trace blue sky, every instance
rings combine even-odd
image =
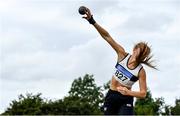
[[[164,97],[166,104],[173,105],[175,98],[179,98],[180,94],[180,67],[180,55],[179,51],[180,39],[180,0],[92,0],[82,1],[74,0],[0,0],[0,17],[1,21],[0,26],[1,53],[0,58],[1,71],[0,84],[0,112],[3,112],[12,100],[17,98],[20,93],[24,94],[28,92],[36,93],[41,92],[43,97],[50,99],[60,99],[67,95],[73,80],[78,77],[87,74],[94,74],[97,85],[101,85],[111,79],[113,68],[116,62],[117,56],[111,47],[105,42],[91,25],[78,14],[78,10],[79,6],[84,5],[91,9],[96,21],[106,29],[116,41],[124,47],[126,51],[131,53],[133,45],[137,42],[142,41],[147,41],[152,47],[152,52],[157,65],[158,65],[159,71],[151,69],[145,66],[147,74],[147,83],[154,97]],[[133,88],[133,90],[138,90],[138,82]]]

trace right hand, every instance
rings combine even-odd
[[[81,17],[87,20],[89,20],[90,19],[92,15],[90,10],[86,7],[86,9],[85,16]]]
[[[123,87],[119,86],[118,88],[117,86],[117,91],[121,93],[123,95],[128,95],[129,90],[125,87]]]

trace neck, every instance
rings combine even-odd
[[[138,63],[135,57],[131,56],[129,60],[129,61],[128,65],[132,68],[136,67],[138,64]]]

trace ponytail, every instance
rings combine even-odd
[[[136,60],[137,60],[138,64],[141,63],[145,64],[145,65],[149,66],[149,67],[157,70],[156,65],[151,64],[155,61],[153,60],[152,59],[153,55],[151,55],[151,48],[149,47],[147,42],[140,42],[136,44],[134,48],[134,49],[139,48],[140,48],[140,53]]]

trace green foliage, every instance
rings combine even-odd
[[[101,112],[100,107],[103,102],[104,98],[101,87],[98,87],[95,83],[95,79],[94,81],[93,75],[90,75],[86,74],[83,78],[79,77],[77,80],[76,78],[72,84],[71,88],[69,92],[69,97],[72,98],[76,98],[76,100],[72,101],[72,105],[70,105],[68,106],[77,105],[76,109],[77,108],[79,109],[75,110],[80,112],[76,113],[77,114],[101,114]],[[88,108],[85,111],[84,107]],[[71,109],[73,109],[72,106]]]
[[[7,109],[3,114],[4,115],[65,115],[90,114],[103,114],[100,110],[100,106],[103,102],[104,97],[101,88],[96,85],[92,75],[90,75],[86,74],[83,78],[79,77],[79,78],[74,80],[72,84],[72,86],[69,92],[69,96],[67,96],[62,99],[61,99],[54,101],[49,100],[44,100],[40,97],[41,95],[42,94],[33,95],[28,93],[26,96],[20,95],[19,96],[18,100],[13,100],[9,107]]]
[[[103,85],[103,89],[105,90],[109,90],[110,89],[110,85],[111,81],[109,80],[108,82]]]
[[[94,80],[93,75],[88,75],[87,73],[84,77],[80,77],[74,80],[70,89],[69,93],[70,94],[62,99],[61,99],[53,101],[51,100],[46,100],[41,97],[41,93],[34,95],[30,93],[28,93],[24,96],[23,94],[19,95],[18,100],[13,100],[10,104],[10,105],[2,115],[90,115],[88,114],[95,115],[102,115],[100,108],[104,100],[104,96],[102,92],[107,90],[111,87],[109,87],[110,81],[109,81],[101,87],[96,85]],[[162,97],[153,99],[150,90],[148,90],[147,95],[145,99],[137,99],[135,103],[134,110],[136,115],[161,115],[159,114],[166,115],[172,114],[175,115],[180,115],[180,99],[176,99],[174,107],[166,105],[164,105],[164,100]],[[164,108],[164,112],[162,112],[162,108]]]
[[[134,106],[135,114],[138,115],[157,115],[161,114],[162,111],[161,110],[163,107],[164,103],[164,99],[162,98],[156,98],[155,101],[152,97],[150,90],[148,90],[147,94],[145,99],[137,99],[135,103],[135,108]]]
[[[164,108],[164,112],[160,113],[163,115],[170,115],[171,114],[170,107],[172,106],[168,105],[165,105]]]
[[[43,115],[60,115],[65,114],[64,108],[65,106],[63,100],[59,99],[61,100],[51,101],[51,100],[44,103],[43,102],[41,109],[40,107],[41,111],[40,114]]]
[[[171,114],[174,115],[180,115],[180,99],[176,99],[175,102],[175,106],[170,108],[171,110]]]
[[[39,114],[40,112],[41,105],[43,104],[43,99],[39,96],[41,95],[40,93],[36,95],[34,95],[27,93],[26,96],[21,95],[23,94],[19,95],[19,96],[18,100],[13,100],[11,104],[10,102],[10,107],[8,108],[7,109],[3,114],[13,115],[17,114],[15,115],[33,114],[31,115]]]
[[[76,114],[80,115],[87,114],[85,115],[90,114],[97,114],[101,113],[96,109],[96,107],[91,104],[86,98],[80,98],[76,96],[69,96],[65,98],[64,101],[65,109],[66,109],[64,114],[73,115],[78,115]]]

